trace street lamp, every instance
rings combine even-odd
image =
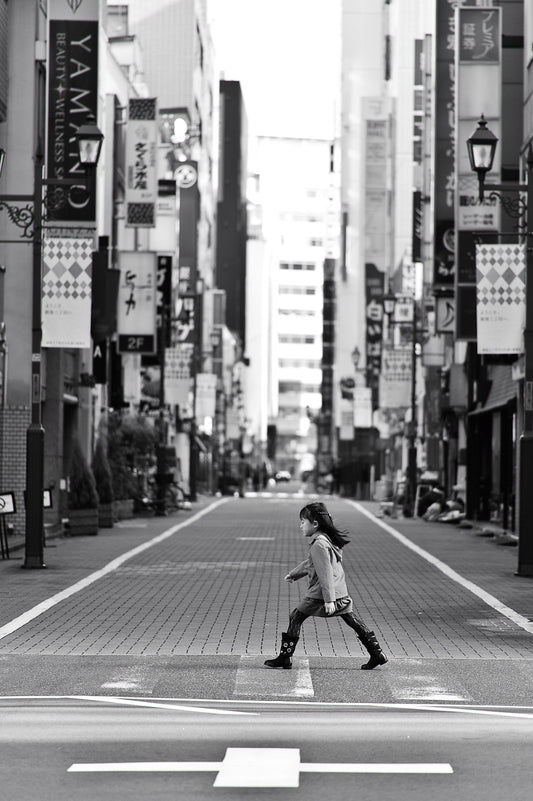
[[[531,478],[533,474],[533,256],[532,247],[533,227],[529,212],[533,207],[533,149],[530,142],[527,153],[527,184],[504,183],[485,185],[485,175],[492,167],[498,139],[486,126],[486,122],[482,114],[477,129],[467,142],[472,170],[478,174],[480,202],[483,198],[485,188],[490,191],[489,197],[497,197],[508,214],[522,222],[521,232],[525,237],[526,261],[526,281],[524,347],[523,429],[519,442],[518,469],[519,474],[518,555],[517,575],[533,577],[533,494],[531,490]],[[522,197],[508,198],[501,192],[526,193],[526,200]]]
[[[34,158],[34,195],[0,195],[0,209],[5,209],[11,220],[22,232],[18,241],[29,240],[33,243],[32,266],[32,346],[31,369],[31,416],[26,438],[26,497],[25,568],[44,568],[43,545],[44,429],[42,425],[41,394],[41,354],[42,320],[41,316],[43,221],[48,220],[47,213],[54,217],[69,198],[72,190],[82,190],[79,179],[43,179],[44,156],[41,137],[39,135]],[[87,182],[86,191],[90,191],[91,183],[103,143],[103,135],[96,125],[95,118],[88,114],[86,123],[78,128],[76,135],[80,162],[85,166]],[[5,158],[5,152],[0,153],[0,177]],[[51,190],[43,196],[43,186]],[[14,204],[26,202],[25,208]]]
[[[389,325],[411,322],[411,375],[410,402],[411,418],[407,430],[408,449],[407,484],[406,498],[404,504],[404,515],[410,517],[416,514],[417,466],[417,450],[416,446],[417,426],[416,388],[417,344],[417,325],[416,302],[414,296],[411,300],[411,319],[393,320],[397,301],[396,295],[390,292],[383,296],[383,308],[389,319]]]

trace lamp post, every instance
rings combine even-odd
[[[43,500],[44,470],[44,429],[42,425],[41,392],[41,355],[42,321],[41,310],[43,225],[47,211],[54,216],[68,200],[71,192],[83,190],[79,179],[43,179],[44,158],[41,137],[38,137],[34,159],[34,195],[0,195],[0,209],[4,208],[15,225],[23,231],[19,241],[32,241],[32,296],[31,383],[30,388],[31,410],[30,424],[26,436],[26,506],[25,557],[23,568],[45,568],[43,556],[44,537]],[[78,128],[76,135],[80,163],[85,166],[88,179],[86,191],[90,191],[95,168],[101,151],[103,135],[96,125],[94,117],[88,115],[86,123]],[[0,175],[6,153],[2,151],[0,161]],[[44,186],[51,190],[43,196]],[[14,204],[26,202],[25,208]]]
[[[489,190],[489,196],[498,198],[507,213],[521,222],[521,232],[524,237],[526,253],[526,285],[524,343],[523,429],[519,441],[518,466],[519,507],[518,522],[518,562],[517,575],[533,577],[533,494],[531,490],[531,482],[533,475],[533,245],[531,238],[533,234],[533,149],[530,141],[527,153],[527,184],[517,184],[511,183],[485,184],[486,173],[492,168],[498,140],[496,136],[488,129],[486,120],[482,114],[477,129],[467,141],[468,151],[472,170],[477,173],[479,185],[479,200],[483,200],[485,189]],[[514,198],[505,197],[506,192],[514,193]],[[526,200],[518,194],[526,192]]]
[[[416,496],[418,467],[417,466],[417,450],[416,446],[417,426],[416,390],[417,328],[416,302],[413,296],[411,306],[411,319],[406,319],[399,321],[393,320],[398,296],[389,291],[383,298],[383,308],[389,319],[390,325],[411,322],[411,370],[410,403],[411,418],[407,430],[408,452],[406,498],[404,502],[404,515],[410,517],[416,515]]]

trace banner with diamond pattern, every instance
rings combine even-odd
[[[408,407],[410,403],[410,397],[412,377],[412,347],[397,347],[383,346],[382,369],[379,383],[380,401],[382,408],[395,408]]]
[[[189,393],[192,389],[192,366],[194,351],[194,344],[183,343],[165,349],[165,398],[167,403],[173,404],[183,407],[187,405],[189,398]]]
[[[90,328],[91,324],[91,286],[93,239],[86,237],[77,238],[48,236],[44,238],[43,249],[42,302],[42,346],[53,348],[89,348],[91,344]]]
[[[477,244],[476,250],[477,302],[477,346],[478,354],[515,354],[523,352],[523,331],[525,319],[525,246],[518,244]]]

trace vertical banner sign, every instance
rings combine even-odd
[[[456,36],[455,40],[457,101],[455,113],[457,137],[456,172],[456,219],[457,235],[455,248],[457,264],[455,279],[456,309],[456,340],[476,341],[480,307],[476,299],[477,288],[476,267],[476,241],[483,241],[483,231],[492,232],[500,230],[500,203],[488,193],[483,202],[479,201],[478,181],[470,166],[466,141],[477,127],[479,116],[482,111],[496,137],[501,138],[502,96],[502,35],[501,8],[489,7],[457,7],[456,12]],[[492,172],[492,181],[499,180],[501,148],[497,148]],[[484,238],[494,243],[494,235]]]
[[[157,174],[157,104],[155,98],[135,98],[129,100],[129,110],[126,137],[126,181],[125,192],[126,214],[126,227],[156,227],[156,207],[158,191]]]
[[[196,413],[199,424],[203,425],[205,418],[215,418],[216,394],[216,389],[217,379],[216,375],[208,373],[198,373],[196,379],[197,383]]]
[[[93,238],[89,237],[78,238],[58,236],[45,236],[43,246],[42,307],[42,346],[53,348],[87,348],[91,346],[91,279]]]
[[[325,258],[324,263],[323,300],[322,366],[321,394],[322,400],[321,414],[327,419],[331,420],[333,408],[334,347],[335,343],[335,270],[336,260],[332,258]]]
[[[383,329],[383,310],[384,276],[373,263],[366,263],[365,268],[366,329],[366,348],[367,382],[372,390],[372,406],[375,410],[379,405],[379,377],[381,370],[381,364]]]
[[[199,195],[197,177],[197,162],[184,162],[177,167],[175,175],[177,184],[179,188],[179,241],[178,245],[179,253],[179,295],[196,293],[197,267],[197,229],[199,217]]]
[[[383,233],[388,231],[389,225],[387,175],[387,165],[389,146],[389,120],[390,110],[388,98],[369,97],[363,99],[365,150],[364,185],[364,204],[365,212],[364,235],[365,247],[364,254],[365,262],[371,262],[377,265],[379,269],[385,270],[387,263],[387,236]]]
[[[96,384],[107,384],[107,339],[106,339],[93,343],[93,374]]]
[[[98,0],[49,0],[48,75],[47,175],[49,179],[80,179],[80,189],[73,188],[65,194],[66,200],[56,211],[48,210],[49,218],[69,222],[95,222],[96,199],[95,190],[86,192],[85,169],[80,163],[75,135],[78,128],[86,122],[89,115],[97,116],[98,80]]]
[[[410,347],[394,348],[386,345],[383,350],[383,364],[380,383],[380,404],[382,408],[394,409],[408,407],[410,403],[411,378],[412,370],[412,353]]]
[[[517,354],[523,352],[523,332],[525,321],[525,245],[485,244],[477,244],[476,249],[477,283],[477,354]]]
[[[168,255],[158,255],[157,260],[157,284],[156,307],[156,315],[158,335],[158,353],[161,349],[160,338],[164,331],[165,337],[164,347],[169,347],[171,343],[171,332],[170,317],[172,270],[172,257]]]
[[[194,345],[189,343],[177,344],[165,350],[165,394],[167,403],[171,405],[176,405],[182,408],[188,405],[189,398],[189,394],[192,388],[192,369],[194,353]]]
[[[447,0],[437,0],[436,36],[436,68],[435,101],[434,105],[436,116],[435,132],[434,229],[434,265],[433,284],[439,286],[452,286],[454,281],[455,258],[454,250],[455,128],[454,108],[455,100],[454,31],[455,27],[454,10],[456,3],[452,3]]]
[[[123,353],[139,353],[154,354],[156,345],[156,263],[155,254],[144,251],[133,251],[119,253],[120,279],[118,295],[118,352]]]
[[[370,388],[366,387],[354,387],[354,407],[353,411],[354,417],[353,423],[356,428],[368,428],[372,427],[372,421],[373,417],[372,410],[372,392]]]

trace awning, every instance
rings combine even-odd
[[[478,415],[487,412],[491,412],[505,406],[510,402],[516,400],[517,396],[517,384],[512,377],[512,370],[511,365],[494,365],[491,369],[489,379],[492,383],[485,403],[469,413],[471,415]]]

